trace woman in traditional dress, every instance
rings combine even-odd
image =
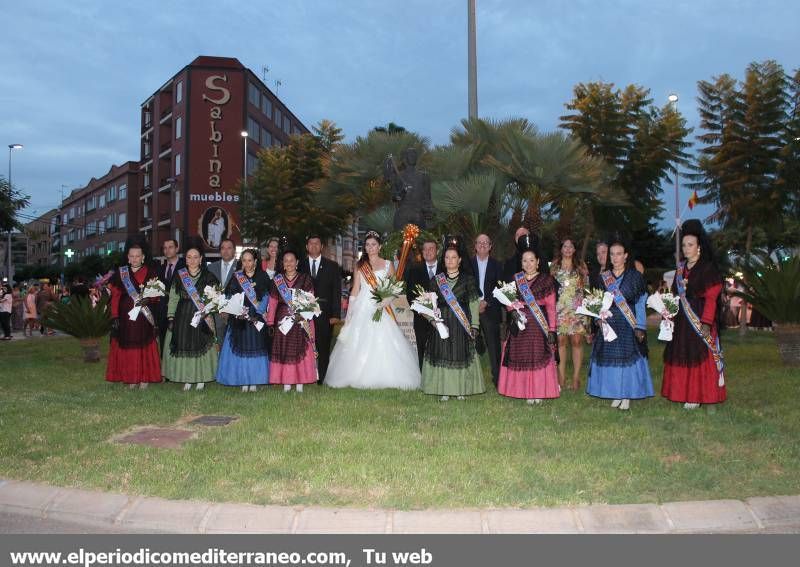
[[[274,278],[275,274],[278,270],[279,264],[278,260],[280,243],[280,239],[276,237],[273,237],[268,240],[266,245],[263,250],[264,253],[261,262],[262,271],[266,272],[269,278]]]
[[[723,373],[715,360],[715,354],[720,354],[719,335],[721,314],[719,298],[723,288],[723,280],[716,265],[711,244],[699,220],[692,219],[685,222],[681,229],[681,243],[683,260],[678,268],[671,290],[676,296],[683,293],[686,303],[682,300],[674,322],[673,337],[664,350],[664,370],[661,395],[674,402],[683,402],[686,409],[695,409],[702,404],[722,403],[726,398],[726,390]]]
[[[325,381],[326,385],[336,388],[349,387],[364,389],[395,388],[407,390],[419,388],[421,379],[417,353],[398,326],[390,307],[384,307],[380,321],[372,321],[378,306],[370,294],[377,285],[394,274],[393,264],[380,256],[381,240],[377,232],[368,231],[364,243],[365,254],[359,259],[350,296],[347,317],[332,353]]]
[[[205,268],[203,246],[198,242],[189,242],[184,256],[186,267],[178,269],[169,296],[167,314],[168,328],[165,338],[162,359],[164,374],[167,380],[184,384],[184,391],[190,391],[192,384],[196,384],[196,390],[202,390],[205,383],[214,381],[218,362],[218,348],[214,322],[211,316],[203,317],[195,328],[191,324],[194,314],[203,307],[202,297],[206,286],[217,286],[220,282]]]
[[[514,276],[518,294],[521,299],[519,306],[522,310],[522,316],[512,306],[506,307],[510,315],[509,325],[510,335],[503,346],[498,387],[498,392],[502,395],[514,398],[526,399],[528,404],[540,404],[543,399],[560,397],[560,391],[553,348],[556,348],[556,282],[549,273],[539,273],[540,256],[538,250],[531,245],[529,236],[522,236],[517,248],[522,250],[522,271]],[[515,319],[520,316],[525,317],[525,328],[521,331]]]
[[[610,308],[611,317],[606,320],[618,337],[610,342],[604,340],[602,333],[598,333],[593,343],[588,382],[586,392],[593,397],[612,399],[612,407],[628,411],[631,399],[651,398],[654,394],[647,356],[646,329],[646,284],[641,274],[632,266],[628,265],[629,252],[622,242],[614,241],[609,248],[612,269],[601,273],[604,288],[614,295],[614,302]]]
[[[465,256],[459,238],[447,237],[443,261],[438,274],[428,283],[428,290],[437,292],[437,304],[441,311],[443,320],[449,331],[449,338],[443,340],[437,332],[431,332],[428,337],[422,371],[422,389],[427,394],[440,396],[440,401],[448,401],[450,396],[456,396],[462,401],[466,396],[485,393],[485,386],[481,365],[475,346],[475,340],[479,326],[479,294],[476,280],[462,260]]]
[[[314,321],[301,320],[299,315],[294,313],[291,307],[292,289],[300,289],[314,294],[313,282],[309,274],[298,272],[298,254],[292,250],[285,250],[281,256],[281,268],[275,277],[270,292],[267,324],[273,328],[272,348],[269,368],[270,384],[283,384],[284,391],[288,392],[294,384],[297,392],[302,392],[304,384],[312,384],[317,382],[317,370],[314,340]],[[295,321],[286,334],[281,331],[281,323],[287,317]]]
[[[156,268],[145,263],[145,250],[149,249],[144,243],[132,240],[126,244],[127,264],[119,267],[109,283],[111,292],[110,308],[112,320],[111,341],[105,380],[112,382],[124,382],[134,389],[138,383],[140,388],[146,388],[148,383],[161,382],[162,376],[157,343],[158,333],[153,311],[159,300],[158,298],[141,298],[143,286],[150,280],[158,276]],[[130,316],[135,306],[140,308],[133,321]]]
[[[576,249],[571,238],[567,238],[562,241],[559,253],[551,267],[551,272],[560,285],[558,295],[557,305],[558,317],[558,347],[560,361],[558,365],[558,373],[559,383],[562,389],[566,382],[567,354],[568,346],[571,346],[572,362],[572,379],[570,390],[577,391],[580,387],[580,373],[582,369],[583,353],[583,345],[587,331],[588,322],[584,316],[576,314],[576,309],[581,306],[583,298],[583,291],[588,282],[588,269],[583,260],[575,258]]]
[[[246,312],[239,316],[228,315],[227,329],[220,355],[216,378],[218,383],[229,386],[241,386],[243,392],[255,392],[258,385],[268,384],[269,366],[269,343],[267,334],[266,315],[271,279],[261,270],[257,251],[253,248],[242,251],[239,265],[230,280],[225,292],[226,297],[230,298],[236,294],[243,293]]]
[[[24,298],[19,285],[15,285],[12,289],[13,300],[12,305],[12,329],[16,331],[24,330]]]

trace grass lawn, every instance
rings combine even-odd
[[[433,507],[518,507],[588,503],[634,503],[800,493],[800,371],[781,367],[772,335],[751,333],[742,341],[732,332],[723,337],[728,361],[729,401],[714,409],[689,412],[660,398],[633,403],[629,413],[610,409],[609,402],[566,391],[562,398],[537,407],[499,396],[490,385],[487,395],[444,403],[418,392],[334,390],[309,386],[302,395],[272,388],[251,394],[215,385],[202,392],[183,392],[176,384],[152,385],[143,392],[103,381],[104,365],[84,365],[77,341],[67,338],[16,341],[0,345],[0,477],[179,499],[414,509]],[[177,450],[114,444],[108,439],[137,425],[170,425],[185,417],[203,414],[236,415],[241,419],[229,427],[201,429],[198,437]],[[651,359],[657,392],[660,388],[662,348],[651,334]]]

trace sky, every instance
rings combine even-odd
[[[433,144],[443,144],[467,112],[467,0],[256,0],[249,3],[225,0],[107,2],[83,0],[0,1],[0,148],[16,142],[26,146],[12,156],[12,182],[32,198],[25,215],[40,214],[58,206],[60,195],[105,174],[113,164],[139,159],[140,103],[197,55],[236,57],[259,76],[266,65],[266,84],[276,93],[309,128],[325,117],[337,123],[349,140],[391,121],[428,137]],[[673,91],[691,126],[697,126],[696,83],[727,72],[741,79],[749,62],[776,59],[788,72],[800,68],[800,3],[795,0],[705,0],[661,2],[642,0],[477,0],[478,101],[481,118],[526,117],[544,131],[556,129],[576,83],[603,80],[621,87],[633,83],[649,88],[655,103],[661,106]],[[666,194],[666,217],[674,218],[674,193]],[[681,189],[682,209],[691,191]],[[703,208],[689,216],[704,216]]]

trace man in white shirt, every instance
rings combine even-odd
[[[499,376],[500,354],[500,326],[502,318],[501,304],[491,295],[498,282],[503,277],[501,264],[494,258],[490,256],[492,245],[491,238],[485,234],[479,234],[475,241],[475,250],[476,254],[472,259],[472,267],[478,283],[480,298],[479,308],[481,333],[485,343],[491,366],[493,382],[497,387]]]
[[[220,246],[220,260],[210,263],[208,267],[209,271],[219,280],[221,286],[223,290],[228,284],[236,269],[237,264],[235,258],[235,245],[233,241],[226,238],[221,241]],[[216,324],[217,336],[221,345],[224,338],[227,325],[227,320],[217,314],[214,318]]]

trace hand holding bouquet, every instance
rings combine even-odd
[[[144,290],[141,295],[142,299],[163,297],[166,295],[166,290],[165,286],[162,281],[157,278],[152,278],[144,285]]]
[[[613,302],[613,297],[610,292],[598,289],[590,289],[584,291],[584,296],[581,304],[576,310],[576,314],[584,315],[595,318],[599,320],[605,342],[611,342],[618,337],[606,320],[612,316],[610,309]]]
[[[656,311],[662,316],[659,333],[658,340],[671,341],[673,336],[674,324],[674,318],[678,311],[679,307],[679,299],[671,293],[663,293],[657,292],[647,298],[647,306]]]
[[[219,285],[212,286],[208,284],[204,289],[201,298],[201,300],[204,305],[203,309],[195,312],[193,316],[190,324],[196,328],[204,317],[218,313],[227,305],[228,301],[222,291]],[[213,328],[210,324],[209,326]]]
[[[506,283],[498,281],[498,286],[493,291],[493,297],[499,301],[502,305],[512,308],[516,314],[516,322],[519,330],[524,330],[526,326],[526,318],[523,312],[524,305],[519,299],[515,282]]]
[[[312,338],[311,330],[308,321],[318,316],[322,313],[318,299],[310,292],[297,288],[292,288],[291,308],[294,316],[285,316],[279,323],[279,329],[285,336],[290,332],[295,323],[299,323],[309,338]]]
[[[437,293],[427,291],[420,285],[416,285],[415,290],[417,296],[412,303],[410,308],[424,317],[435,326],[441,338],[445,339],[449,338],[449,331],[443,320],[440,309],[437,306]]]
[[[380,322],[384,308],[388,307],[394,299],[403,294],[405,290],[405,283],[396,279],[394,275],[379,281],[375,289],[372,290],[371,295],[372,299],[377,303],[378,307],[372,318],[373,322]]]

